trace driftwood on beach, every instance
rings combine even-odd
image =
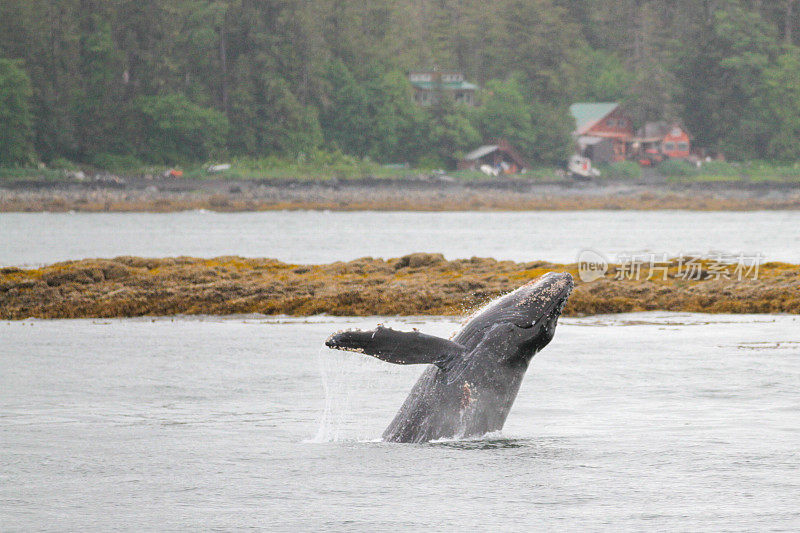
[[[150,259],[133,257],[71,261],[34,269],[0,268],[0,319],[160,316],[182,314],[228,314],[251,313],[297,315],[463,315],[491,299],[549,271],[568,271],[576,278],[576,287],[565,310],[567,316],[652,310],[723,313],[800,313],[800,266],[781,263],[761,264],[755,280],[751,275],[740,280],[712,275],[710,264],[700,264],[700,280],[685,279],[676,260],[665,268],[666,280],[659,276],[648,279],[616,279],[614,264],[603,278],[583,283],[578,275],[578,264],[565,265],[542,262],[519,263],[483,258],[446,260],[439,254],[415,254],[390,260],[368,258],[322,265],[292,265],[272,259],[248,259],[239,257]]]

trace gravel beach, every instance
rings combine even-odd
[[[154,180],[119,178],[115,180],[74,182],[27,181],[0,183],[0,212],[63,211],[99,212],[104,211],[146,211],[163,212],[202,209],[218,211],[244,211],[289,209],[446,211],[459,210],[546,210],[621,209],[753,210],[776,209],[800,209],[800,183],[764,182],[709,182],[679,183],[643,181],[639,182],[590,182],[515,180],[494,180],[467,182],[437,178],[392,180],[366,179],[318,182],[282,180]]]

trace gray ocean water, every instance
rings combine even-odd
[[[580,251],[589,247],[610,257],[631,251],[673,255],[715,252],[762,254],[766,260],[800,263],[800,211],[736,212],[647,211],[497,212],[349,212],[289,211],[245,213],[186,212],[172,213],[0,213],[0,265],[41,265],[63,260],[128,255],[160,257],[184,255],[204,257],[227,255],[275,258],[294,263],[326,263],[368,256],[390,258],[414,252],[441,252],[449,259],[477,256],[520,261],[543,260],[565,263],[575,262]]]
[[[474,440],[437,442],[421,445],[386,444],[376,441],[423,368],[391,365],[359,355],[320,348],[328,333],[346,327],[371,327],[377,322],[446,336],[459,326],[451,319],[267,319],[258,317],[24,321],[0,323],[0,531],[159,530],[378,531],[403,528],[422,530],[790,531],[800,529],[800,316],[637,314],[562,319],[553,343],[534,359],[503,432]]]

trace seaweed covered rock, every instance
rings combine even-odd
[[[394,266],[396,270],[408,267],[409,268],[417,268],[436,265],[443,263],[446,261],[442,253],[413,253],[408,255],[403,256],[396,262]]]
[[[154,259],[128,257],[64,262],[36,269],[4,268],[0,272],[0,319],[45,318],[114,317],[151,315],[260,313],[302,316],[325,313],[335,315],[462,315],[492,299],[550,271],[569,271],[576,279],[576,287],[563,313],[570,315],[656,310],[725,313],[800,313],[800,266],[772,262],[761,266],[758,279],[704,279],[688,281],[679,276],[677,261],[671,266],[665,279],[643,280],[615,279],[613,264],[605,276],[588,283],[580,282],[577,265],[560,265],[540,261],[520,263],[483,258],[447,260],[441,254],[419,253],[388,260],[369,258],[319,265],[288,264],[274,259],[253,259],[232,256],[204,259],[186,257]]]

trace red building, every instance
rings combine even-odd
[[[663,121],[648,122],[634,134],[632,121],[616,103],[580,103],[571,105],[570,110],[576,122],[576,129],[574,133],[581,155],[589,158],[596,163],[633,159],[653,161],[660,161],[666,158],[673,159],[688,159],[691,155],[691,136],[680,124]]]
[[[637,131],[637,135],[632,140],[630,151],[630,155],[643,157],[649,154],[655,154],[672,159],[688,159],[691,155],[691,138],[688,132],[677,123],[669,123],[664,121],[649,122]]]
[[[625,114],[617,103],[577,103],[570,106],[570,111],[576,122],[576,129],[574,133],[580,146],[594,145],[597,139],[604,139],[611,142],[613,152],[610,157],[610,161],[621,161],[626,158],[629,144],[634,135],[632,120]]]
[[[676,158],[681,159],[688,158],[691,154],[691,142],[690,135],[680,125],[674,124],[668,128],[668,132],[664,136],[661,145],[661,149],[664,154],[670,158]]]

